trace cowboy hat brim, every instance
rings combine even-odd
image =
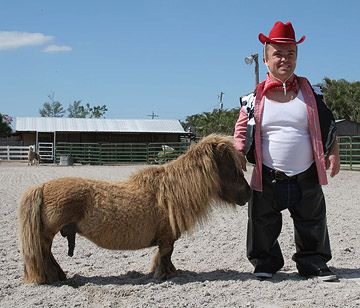
[[[291,39],[285,39],[287,38],[281,39],[271,39],[263,34],[264,33],[260,33],[258,38],[262,44],[268,43],[279,44],[299,44],[303,42],[305,40],[306,36],[303,36],[299,39],[301,40],[296,41]]]

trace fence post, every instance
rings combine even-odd
[[[352,137],[350,137],[350,170],[352,170],[352,160],[353,162],[352,157]]]
[[[10,160],[10,146],[7,146],[7,160]]]

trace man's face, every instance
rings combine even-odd
[[[269,44],[266,46],[264,62],[268,67],[271,74],[275,77],[279,79],[284,82],[292,75],[296,67],[297,49],[295,44]]]

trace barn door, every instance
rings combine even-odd
[[[51,161],[52,163],[54,156],[54,148],[53,143],[49,142],[39,142],[38,145],[38,152],[42,161]]]

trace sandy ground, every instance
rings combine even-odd
[[[26,285],[22,284],[22,266],[16,237],[16,211],[21,194],[30,186],[54,178],[66,176],[78,176],[112,180],[125,180],[130,174],[145,166],[108,166],[104,167],[82,166],[69,167],[49,166],[28,167],[24,164],[0,163],[0,223],[1,229],[0,242],[0,307],[7,307],[360,307],[360,301],[360,200],[360,172],[342,170],[324,189],[327,201],[329,230],[333,254],[333,258],[329,263],[330,268],[341,278],[339,282],[325,283],[315,279],[304,279],[297,275],[295,265],[291,258],[294,250],[292,221],[287,211],[284,211],[284,223],[280,241],[285,259],[285,267],[270,281],[260,281],[252,276],[252,267],[246,258],[245,246],[246,234],[247,206],[231,210],[216,210],[208,223],[191,234],[182,236],[176,243],[173,258],[174,265],[180,270],[178,276],[165,282],[156,282],[148,272],[154,248],[135,251],[110,251],[102,249],[78,235],[74,257],[67,256],[67,242],[58,234],[55,239],[53,249],[54,255],[70,279],[64,282],[48,286]],[[251,176],[249,170],[245,177]]]

